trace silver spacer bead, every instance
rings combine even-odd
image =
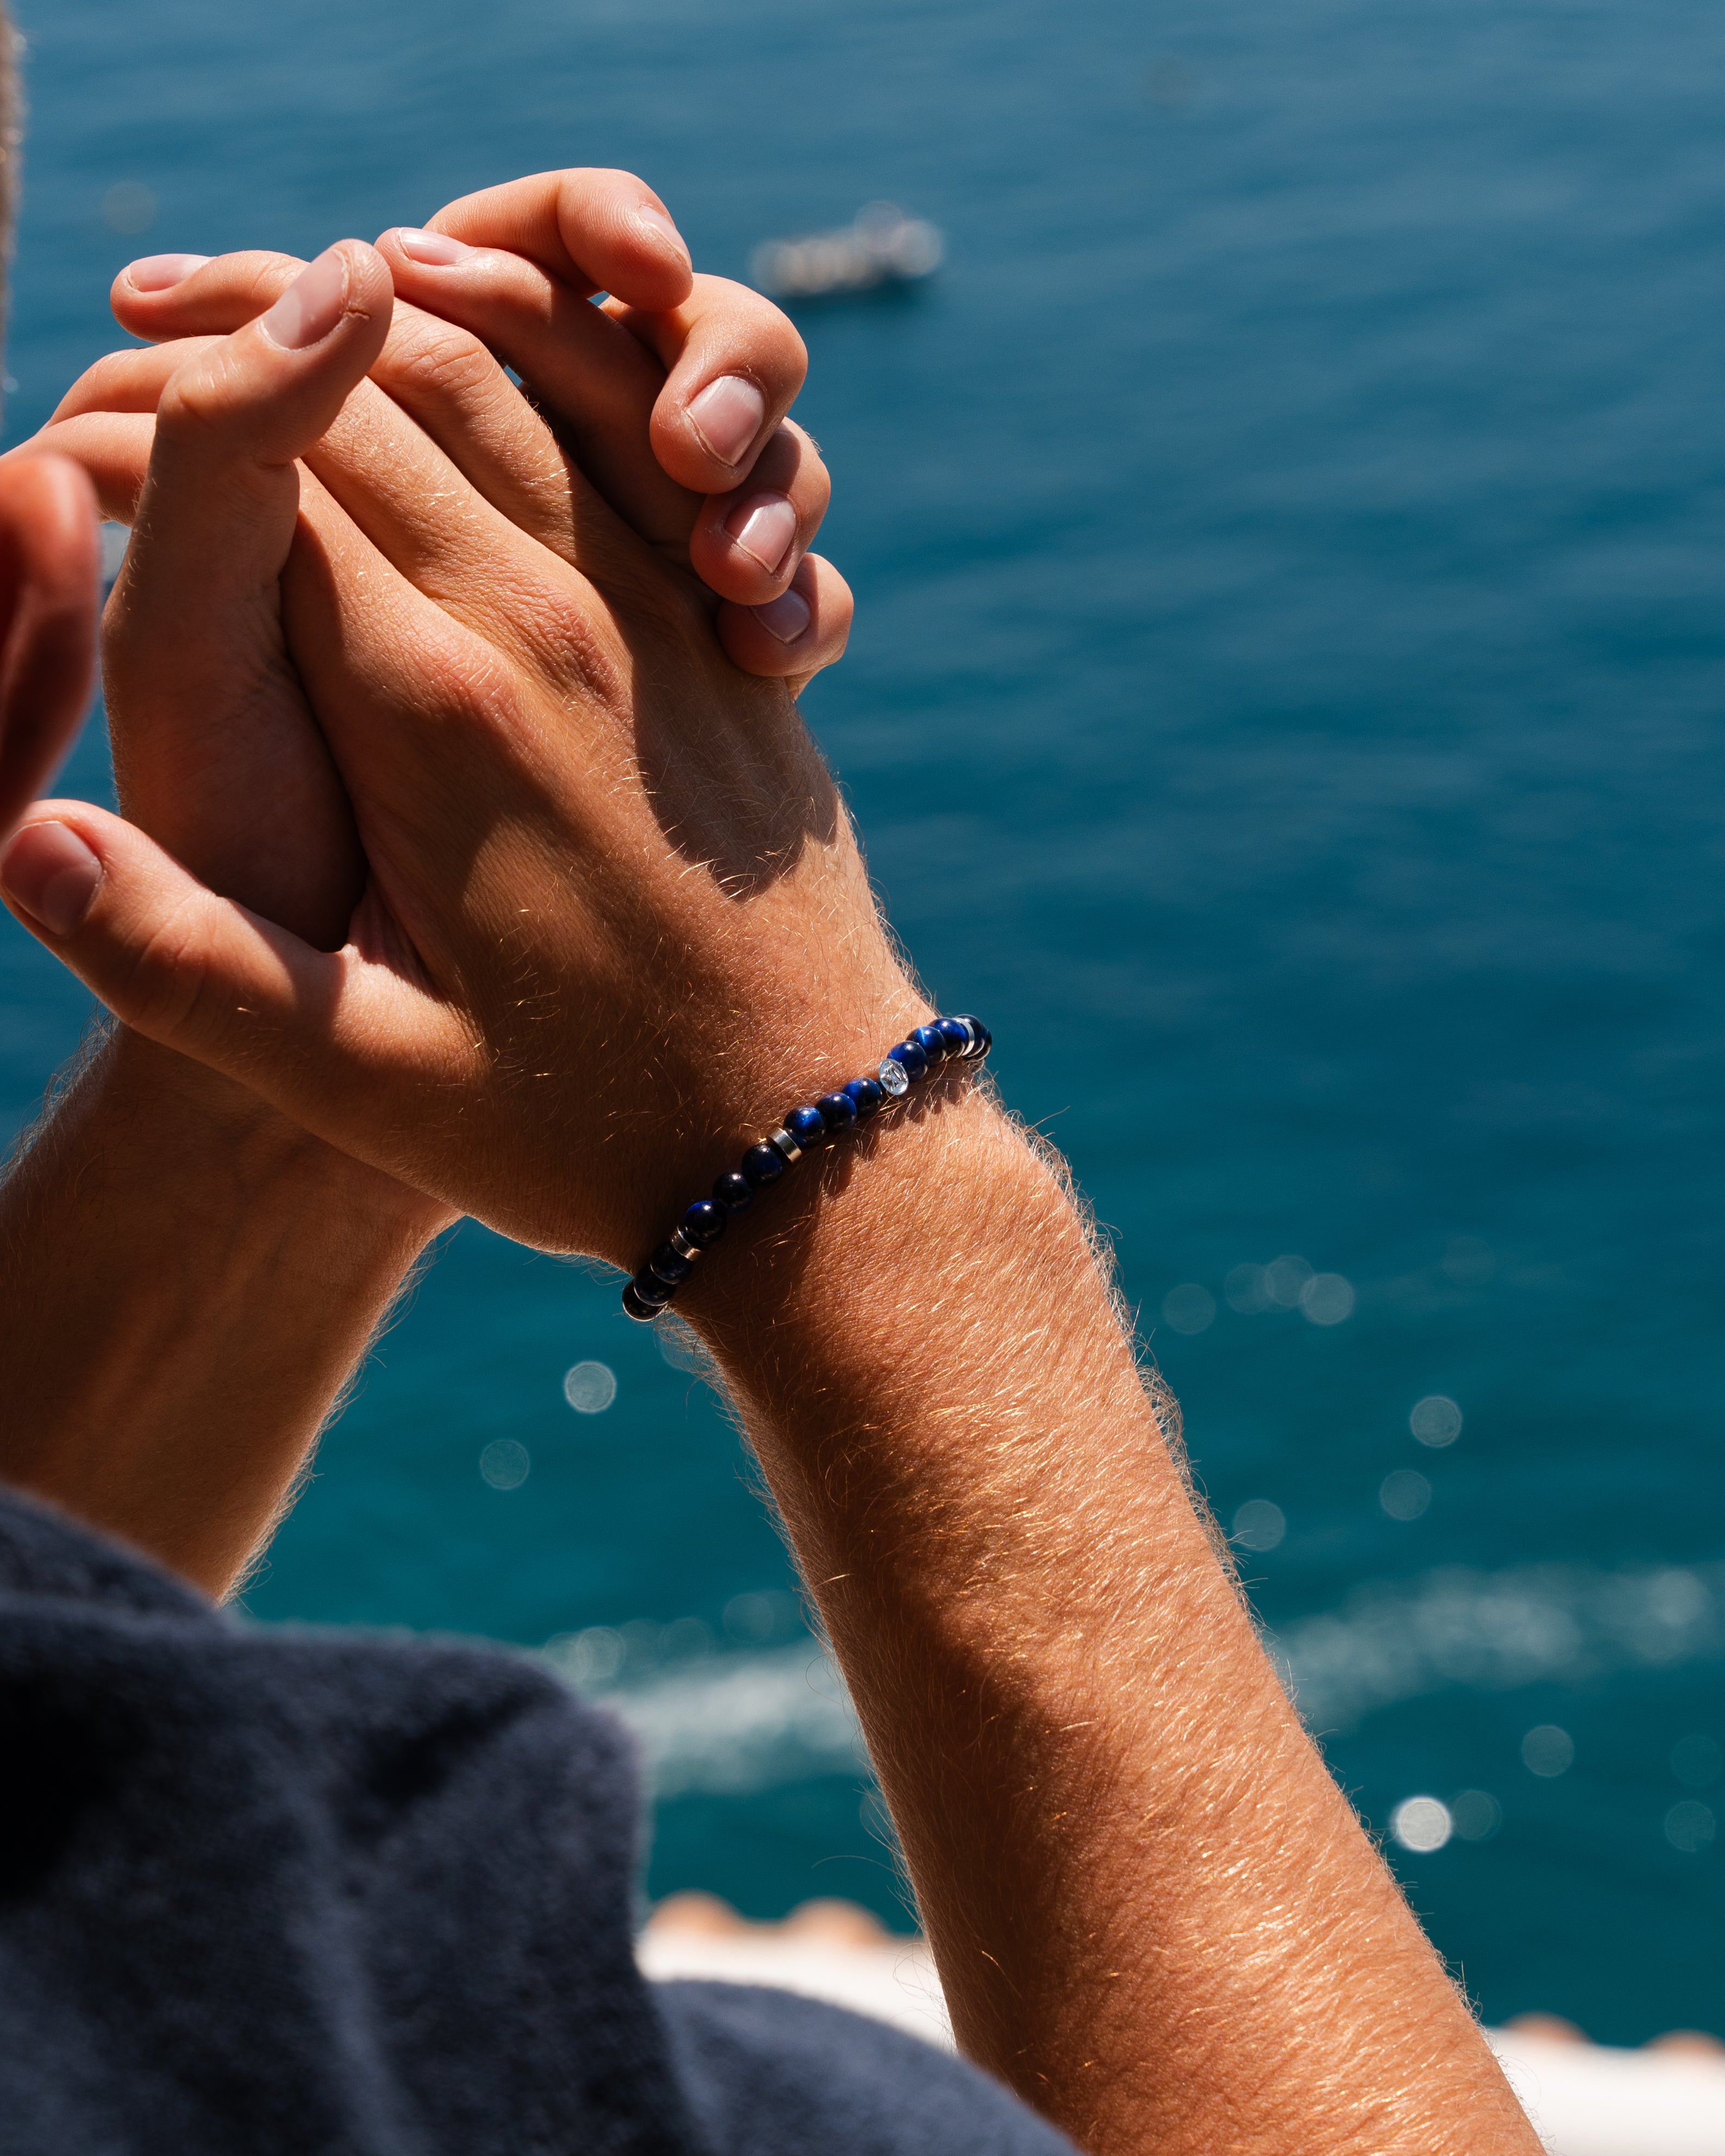
[[[876,1066],[879,1082],[888,1095],[894,1097],[902,1096],[909,1090],[910,1081],[908,1074],[902,1065],[895,1059],[888,1056]]]
[[[780,1152],[788,1163],[793,1163],[802,1157],[803,1149],[786,1129],[781,1127],[772,1132],[765,1142]]]
[[[703,1254],[701,1247],[692,1241],[680,1225],[672,1231],[669,1239],[671,1247],[685,1258],[692,1260],[696,1260]]]

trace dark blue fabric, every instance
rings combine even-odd
[[[1070,2144],[985,2074],[900,2031],[824,2004],[761,1987],[683,1982],[657,1986],[680,2084],[709,2156],[1074,2156]]]
[[[39,1507],[0,1496],[0,2156],[768,2156],[779,2149],[998,2151],[1053,2156],[1067,2144],[983,2077],[905,2036],[789,1997],[722,1986],[670,1986],[663,2005],[634,1968],[629,1919],[637,1856],[637,1789],[628,1741],[619,1726],[526,1660],[460,1645],[247,1630],[163,1573]]]

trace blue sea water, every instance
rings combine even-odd
[[[836,480],[826,542],[860,599],[852,653],[806,706],[855,803],[895,920],[940,998],[989,1015],[1006,1096],[1066,1149],[1183,1407],[1196,1472],[1225,1523],[1286,1522],[1245,1564],[1338,1774],[1380,1833],[1407,1797],[1486,1791],[1498,1830],[1394,1858],[1434,1935],[1492,2018],[1543,2007],[1613,2041],[1724,2022],[1725,1857],[1702,1823],[1725,1812],[1712,1740],[1724,1739],[1725,733],[1724,18],[1702,0],[1175,0],[1064,9],[1022,0],[501,0],[496,6],[20,0],[34,109],[9,362],[8,439],[39,425],[66,381],[110,343],[105,284],[132,253],[266,244],[309,253],[519,171],[578,162],[631,166],[661,189],[706,269],[740,275],[752,244],[893,197],[945,229],[950,264],[927,291],[803,316],[813,367],[803,406]],[[905,1917],[862,1764],[801,1639],[782,1548],[713,1397],[579,1271],[464,1230],[382,1343],[248,1603],[255,1616],[458,1629],[558,1650],[667,1738],[649,1887],[710,1886],[761,1916],[834,1892]],[[85,999],[10,922],[0,926],[0,1117],[16,1127],[84,1023]],[[1353,1313],[1331,1324],[1267,1300],[1255,1267],[1291,1255],[1351,1284]],[[615,1372],[614,1405],[572,1413],[562,1379],[582,1359]],[[1423,1447],[1409,1412],[1434,1394],[1459,1404],[1460,1438]],[[1555,1724],[1574,1744],[1567,1771],[1532,1772],[1522,1738]],[[495,1488],[478,1464],[496,1440],[526,1448],[526,1479]],[[105,784],[94,730],[67,783]]]

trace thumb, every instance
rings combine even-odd
[[[300,493],[294,461],[321,439],[382,349],[393,307],[391,275],[380,255],[360,241],[345,240],[316,258],[263,315],[228,336],[202,346],[164,383],[157,408],[154,442],[132,543],[110,619],[110,661],[176,660],[175,680],[182,678],[189,636],[223,642],[280,576],[292,542]]]
[[[290,1048],[301,1070],[335,1059],[331,1025],[344,991],[341,954],[326,954],[207,889],[138,828],[87,803],[41,802],[0,853],[0,895],[15,916],[125,1023],[137,1032],[270,1095],[264,1079]]]

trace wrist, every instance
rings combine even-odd
[[[74,1116],[87,1132],[106,1134],[111,1149],[174,1192],[177,1209],[277,1202],[296,1208],[328,1207],[349,1226],[420,1248],[458,1218],[447,1206],[310,1133],[239,1082],[116,1024],[96,1049],[58,1114]]]
[[[815,1154],[741,1219],[680,1295],[676,1306],[743,1383],[794,1391],[819,1368],[846,1365],[845,1393],[870,1416],[885,1393],[932,1382],[942,1389],[969,1380],[974,1356],[946,1337],[950,1332],[974,1335],[978,1353],[988,1332],[1010,1326],[1025,1293],[1055,1296],[1066,1323],[1099,1328],[1126,1353],[1111,1296],[1065,1179],[999,1104],[991,1087],[960,1065],[933,1079],[897,1112]]]
[[[956,1553],[966,1548],[990,1603],[1028,1595],[1019,1618],[1025,1634],[1070,1630],[1075,1605],[1097,1582],[1052,1593],[1034,1548],[1088,1512],[1122,1432],[1139,1431],[1130,1499],[1158,1543],[1212,1571],[1209,1541],[1192,1508],[1179,1455],[1167,1445],[1101,1258],[1061,1167],[1000,1108],[990,1090],[968,1083],[862,1145],[834,1147],[819,1170],[733,1246],[728,1235],[676,1304],[711,1348],[813,1579],[844,1577],[854,1599],[881,1563],[910,1564],[904,1546],[890,1558],[885,1523],[895,1521],[912,1543],[941,1522],[916,1564],[965,1573]],[[968,1594],[942,1590],[943,1623],[966,1628]],[[1103,1582],[1096,1620],[1122,1584]],[[836,1638],[844,1619],[819,1594]]]

